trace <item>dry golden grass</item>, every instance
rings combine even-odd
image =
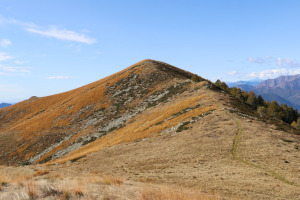
[[[37,170],[35,175],[33,176],[42,176],[50,173],[50,171],[48,170],[41,170],[43,171]]]
[[[0,183],[6,182],[7,183],[8,183],[12,180],[10,178],[3,174],[0,174]]]
[[[63,175],[63,179],[47,179],[51,172],[45,176],[36,176],[32,175],[22,180],[22,184],[17,183],[22,179],[16,180],[16,174],[23,176],[29,172],[48,171],[45,169],[37,168],[33,167],[20,168],[20,167],[13,168],[11,167],[4,170],[0,170],[0,180],[9,182],[8,184],[3,186],[0,190],[0,199],[59,199],[63,200],[74,199],[140,199],[144,200],[149,199],[149,200],[156,199],[166,199],[165,197],[176,200],[180,200],[182,196],[185,196],[192,200],[199,197],[202,199],[215,199],[213,198],[202,198],[206,196],[197,191],[173,186],[163,186],[153,184],[144,186],[145,184],[140,182],[126,181],[120,177],[115,177],[108,175],[99,175],[99,173],[90,173],[77,176],[75,172],[64,173],[64,171],[57,171],[57,173]],[[4,172],[8,175],[6,177],[2,176]]]
[[[106,87],[105,89],[106,82],[112,85],[121,79],[128,76],[130,72],[130,67],[116,74],[110,76],[77,89],[59,94],[46,97],[38,98],[34,100],[29,99],[29,100],[18,103],[11,107],[4,108],[3,111],[6,112],[6,118],[10,119],[9,124],[6,129],[0,131],[9,131],[20,132],[20,140],[31,141],[28,143],[20,146],[11,156],[17,155],[29,147],[35,142],[37,141],[43,131],[49,130],[53,127],[67,126],[69,122],[79,110],[89,105],[95,105],[93,110],[85,113],[80,117],[83,118],[95,110],[98,110],[109,106],[110,101],[105,96]],[[67,116],[66,118],[58,119],[62,116]]]
[[[39,189],[37,185],[33,182],[27,182],[26,187],[27,193],[30,199],[32,199],[32,200],[37,198]]]
[[[110,175],[106,175],[100,176],[96,174],[90,174],[87,178],[87,180],[86,181],[82,180],[83,184],[86,184],[86,182],[95,184],[108,185],[120,185],[124,183],[124,178],[120,177],[114,177]]]
[[[205,107],[201,107],[197,108],[166,121],[163,121],[174,115],[190,107],[196,106],[200,100],[206,97],[204,94],[200,96],[190,97],[190,98],[183,100],[173,105],[168,106],[155,108],[145,114],[139,115],[132,119],[133,122],[124,127],[117,130],[113,133],[105,136],[69,154],[64,158],[48,162],[47,164],[52,164],[69,161],[76,158],[87,155],[87,154],[98,151],[104,148],[104,147],[108,147],[122,143],[126,143],[133,142],[137,140],[149,137],[155,136],[163,130],[168,129],[177,125],[181,122],[184,121],[190,120],[194,117],[201,115],[203,113],[214,110],[218,107],[214,105]]]
[[[135,68],[138,65],[143,65],[144,61],[142,61],[127,68],[122,71],[100,80],[74,90],[46,97],[38,98],[32,98],[1,110],[5,113],[5,119],[5,123],[1,124],[1,132],[14,132],[19,134],[17,143],[19,145],[16,150],[11,153],[10,157],[18,157],[27,150],[31,149],[25,153],[25,160],[31,157],[35,155],[36,149],[32,148],[33,144],[38,143],[44,136],[50,132],[54,135],[61,132],[51,129],[54,127],[65,127],[69,125],[71,119],[74,119],[82,108],[92,105],[92,108],[82,113],[78,118],[83,119],[98,109],[109,107],[111,102],[108,95],[106,97],[106,86],[112,86],[120,80],[129,76],[129,74],[134,73],[143,76],[144,71],[141,67]],[[54,153],[67,147],[75,140],[77,136],[74,136],[73,138],[57,147],[37,161],[38,162]],[[89,133],[88,131],[78,130],[71,130],[80,132],[76,135],[84,135]],[[147,73],[150,73],[156,69],[152,66],[144,68],[147,69]]]
[[[166,186],[160,186],[146,185],[141,195],[141,199],[144,200],[218,200],[222,199],[219,196],[215,195],[210,195],[202,193],[198,191],[193,190],[184,188],[175,187],[164,185]]]
[[[0,193],[2,189],[2,188],[7,185],[11,182],[10,178],[7,177],[7,176],[0,174]]]
[[[51,173],[47,174],[47,179],[52,180],[61,180],[65,177],[64,176],[62,173],[54,172],[55,173]]]
[[[80,197],[84,196],[84,189],[83,185],[78,185],[73,188],[73,192],[75,195],[76,196]]]
[[[113,177],[109,175],[106,175],[102,177],[99,182],[100,184],[109,185],[119,185],[124,183],[124,179],[120,177],[118,178]]]

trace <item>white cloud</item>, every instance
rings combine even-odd
[[[240,72],[238,72],[234,70],[234,71],[226,73],[229,75],[233,76],[245,74],[246,73]]]
[[[277,65],[281,67],[287,67],[296,68],[300,67],[300,63],[296,60],[292,60],[291,58],[283,58],[279,57],[277,58],[273,58],[270,56],[266,56],[262,57],[258,57],[256,58],[249,57],[247,60],[252,63],[261,64],[267,65],[265,64],[272,65]]]
[[[261,58],[255,58],[255,59],[251,57],[249,57],[248,60],[249,62],[254,63],[260,64],[265,63],[265,60]]]
[[[228,72],[229,75],[236,75],[238,73],[235,71],[231,71],[233,72]]]
[[[31,22],[30,23],[21,21],[12,18],[8,18],[2,17],[0,14],[0,23],[6,24],[10,24],[18,26],[29,32],[49,37],[51,37],[62,40],[66,40],[78,42],[88,44],[92,44],[96,43],[96,39],[90,37],[82,33],[88,33],[89,31],[85,29],[82,29],[81,33],[78,33],[70,30],[64,29],[59,29],[54,26],[46,28],[43,28]]]
[[[0,61],[2,61],[12,59],[12,56],[6,55],[8,54],[4,52],[0,52]]]
[[[0,43],[0,46],[5,47],[7,47],[11,45],[12,43],[10,40],[6,39],[2,39]]]
[[[48,77],[46,78],[52,80],[55,79],[70,79],[73,77],[65,76],[54,76],[50,77]]]
[[[271,79],[276,78],[283,75],[293,75],[300,74],[300,69],[293,70],[289,70],[285,68],[280,68],[282,69],[264,70],[266,71],[256,72],[252,72],[249,76],[253,78],[267,79]]]
[[[28,61],[21,61],[17,60],[13,62],[18,65],[22,65],[30,62]]]
[[[269,56],[263,56],[265,57],[261,57],[255,58],[249,57],[247,60],[252,63],[263,64],[270,62],[271,57]]]
[[[298,61],[290,59],[291,58],[284,58],[278,57],[276,61],[277,61],[277,65],[282,67],[286,66],[284,67],[292,67],[290,68],[300,67],[300,63]]]
[[[81,34],[68,30],[64,29],[60,30],[56,28],[51,28],[47,30],[41,30],[34,28],[25,28],[25,30],[30,32],[33,33],[49,37],[51,37],[62,40],[67,40],[79,42],[88,44],[92,44],[96,42],[97,41],[93,38],[91,38],[83,34]]]
[[[29,67],[19,67],[5,66],[1,66],[0,64],[0,69],[1,69],[6,72],[26,72],[26,73],[31,71],[28,69],[32,69]]]

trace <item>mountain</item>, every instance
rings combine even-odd
[[[295,108],[296,109],[300,110],[300,75],[294,75],[292,76],[282,76],[275,79],[270,79],[263,81],[259,82],[261,83],[255,82],[251,82],[241,81],[233,83],[229,83],[230,88],[231,87],[237,87],[243,90],[249,91],[253,90],[257,95],[261,95],[265,100],[271,101],[275,100],[276,101],[280,104],[286,104]]]
[[[190,79],[193,74],[161,62],[149,60],[145,60],[118,73],[103,79],[77,89],[63,93],[46,97],[33,97],[27,100],[6,108],[0,112],[0,125],[1,135],[6,142],[0,149],[9,149],[6,154],[0,156],[0,161],[11,164],[22,163],[20,162],[33,163],[44,162],[50,159],[58,158],[110,133],[122,128],[134,118],[148,108],[154,107],[155,105],[183,92],[191,83]],[[136,135],[133,139],[137,140],[146,137],[141,135]],[[65,145],[69,148],[64,149]],[[147,131],[146,136],[150,134]]]
[[[229,82],[226,84],[230,87],[233,87],[245,85],[256,86],[264,80],[258,79],[251,79],[253,80],[245,81]]]
[[[252,79],[254,80],[245,81],[229,82],[226,84],[230,87],[236,87],[249,92],[249,91],[254,90],[257,85],[261,82],[263,81],[260,79]]]
[[[13,104],[5,103],[1,103],[0,106],[0,108],[5,108],[3,107],[11,106]]]
[[[81,187],[86,186],[81,191],[70,189],[68,194],[76,198],[102,199],[102,196],[93,196],[95,187],[98,193],[112,192],[124,195],[135,194],[139,187],[145,188],[143,195],[137,198],[113,197],[111,199],[147,199],[145,196],[152,187],[162,188],[160,184],[178,187],[175,191],[182,191],[181,196],[188,198],[182,187],[210,194],[218,194],[224,199],[298,199],[300,180],[299,171],[299,131],[280,121],[259,118],[250,106],[239,101],[217,87],[209,81],[194,74],[160,61],[144,60],[108,77],[73,90],[46,97],[34,97],[0,110],[0,165],[12,165],[8,167],[0,166],[0,179],[2,174],[12,177],[1,188],[7,193],[0,193],[6,195],[11,191],[12,195],[21,190],[16,187],[28,187],[28,180],[35,185],[37,197],[44,198],[64,194],[59,185],[71,184],[71,180],[81,180]],[[113,187],[123,182],[115,179],[104,179],[108,186],[98,185],[102,181],[95,178],[101,175],[123,177],[124,186]],[[27,177],[22,184],[16,177]],[[131,189],[125,192],[126,187]]]
[[[248,91],[248,92],[252,90],[255,90],[255,86],[247,84],[241,84],[237,85],[229,86],[231,87],[236,87],[241,89],[242,90]]]
[[[276,95],[282,98],[289,103],[287,103],[287,104],[292,106],[299,110],[300,110],[300,73],[299,75],[287,76],[282,76],[275,79],[270,79],[262,82],[258,85],[256,86],[255,91],[257,94],[261,94],[263,97],[272,94],[272,95]]]

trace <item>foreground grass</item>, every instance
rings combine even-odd
[[[174,186],[170,186],[166,185],[162,186],[146,185],[144,188],[143,192],[141,194],[141,199],[146,200],[197,200],[221,200],[221,198],[217,195],[210,195],[202,193],[201,192],[185,188],[179,188]]]
[[[0,167],[0,200],[13,199],[59,199],[63,200],[72,199],[101,199],[105,200],[118,199],[129,199],[152,200],[184,200],[182,199],[196,200],[221,199],[215,195],[208,195],[192,189],[183,188],[167,185],[159,185],[147,183],[141,183],[126,181],[120,177],[114,177],[109,175],[87,174],[83,176],[77,176],[75,175],[46,170],[41,170],[25,167]]]

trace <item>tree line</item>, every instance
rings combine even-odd
[[[260,116],[261,117],[272,117],[277,118],[285,122],[298,129],[300,129],[300,113],[292,107],[285,104],[277,105],[279,104],[275,101],[270,102],[264,100],[260,94],[257,98],[255,93],[252,91],[248,92],[236,87],[231,87],[233,88],[228,87],[226,83],[219,80],[215,81],[215,85],[224,91],[231,94],[234,97],[250,105],[255,109]]]

